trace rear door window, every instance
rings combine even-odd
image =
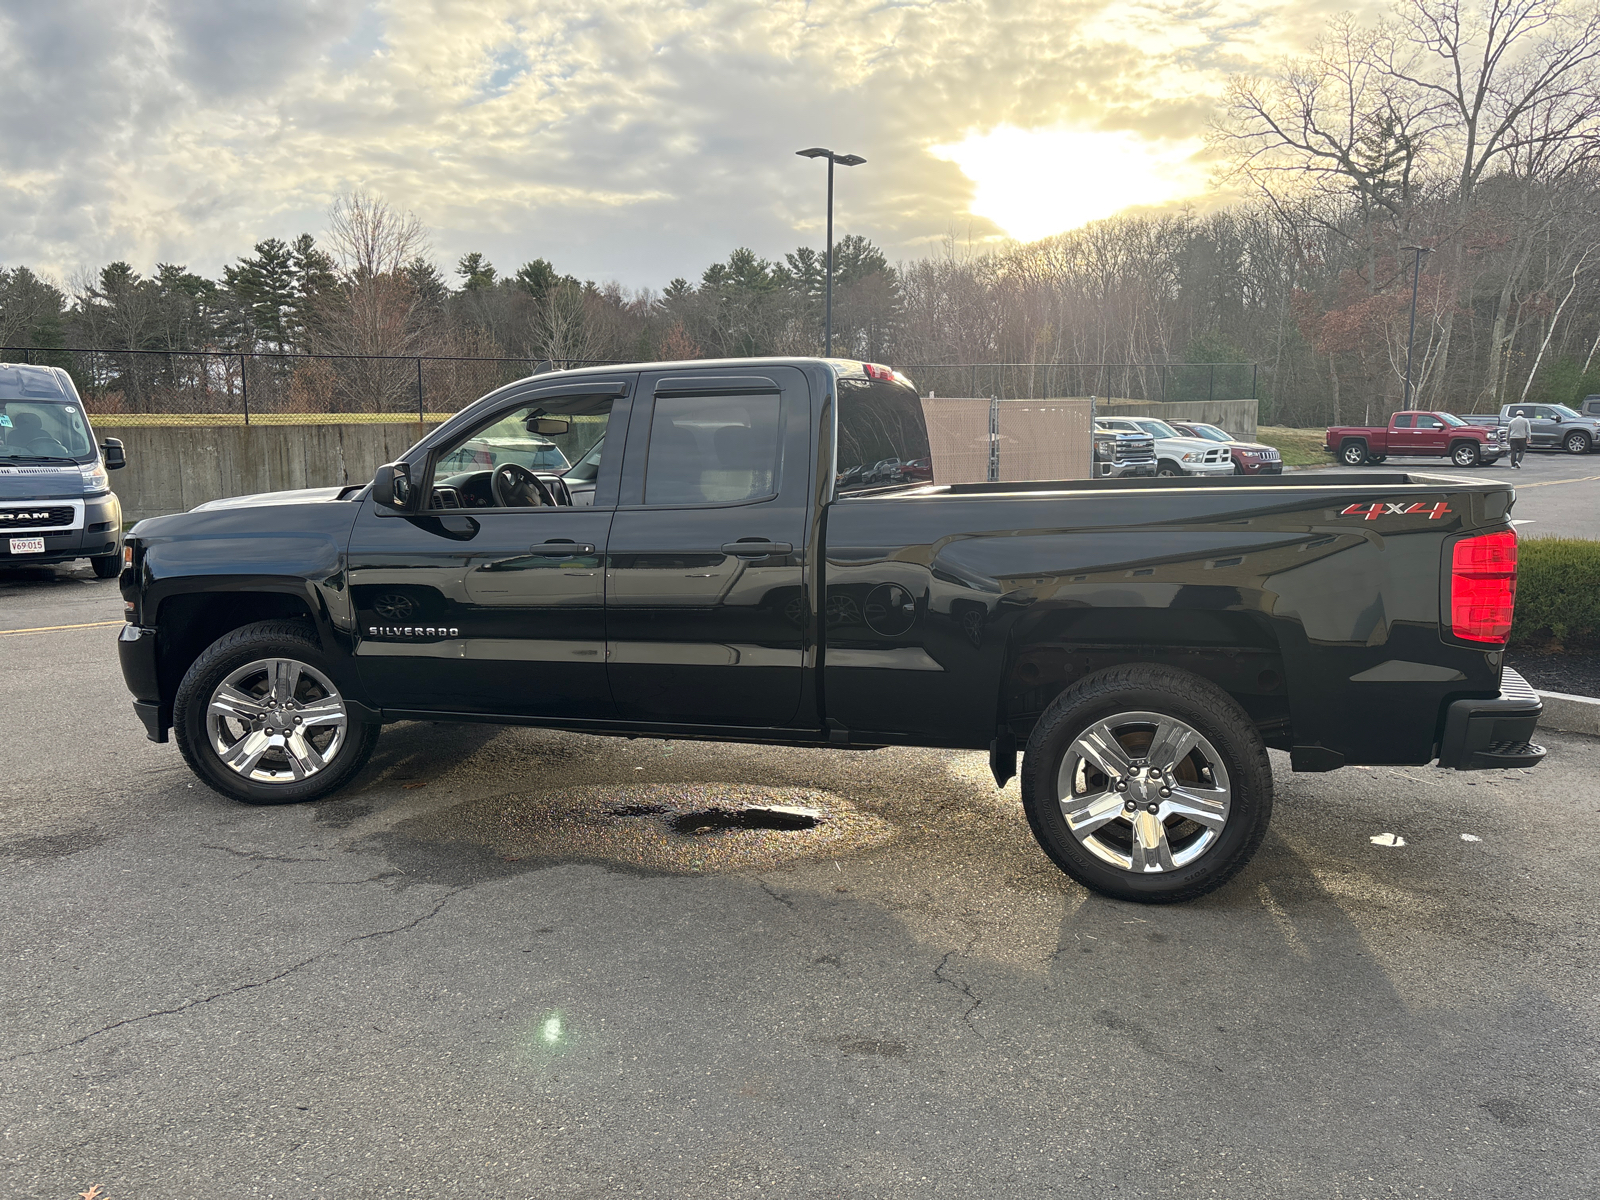
[[[658,396],[655,401],[646,466],[644,501],[647,505],[694,505],[740,503],[775,496],[778,486],[781,397],[775,394],[739,396]]]

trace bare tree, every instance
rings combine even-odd
[[[359,357],[340,360],[337,372],[348,402],[375,412],[409,408],[416,402],[415,367],[394,359],[424,352],[424,314],[420,296],[407,267],[428,254],[426,231],[414,214],[399,212],[380,199],[363,191],[338,198],[330,209],[327,242],[334,259],[339,282],[317,318],[318,346],[326,353]]]

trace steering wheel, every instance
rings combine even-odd
[[[494,469],[490,478],[491,491],[497,504],[502,507],[526,507],[555,506],[555,501],[546,487],[532,472],[518,464],[508,462],[501,464]]]

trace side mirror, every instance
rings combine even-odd
[[[571,423],[565,418],[542,416],[530,416],[525,423],[527,431],[531,434],[545,436],[558,436],[568,433]]]
[[[375,473],[372,494],[375,505],[403,511],[409,508],[412,490],[408,463],[394,463],[380,466]]]
[[[124,447],[121,439],[107,438],[100,446],[104,459],[104,464],[107,470],[114,470],[124,468],[127,463]]]

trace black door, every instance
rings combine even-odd
[[[619,394],[632,382],[630,378],[584,381],[585,393],[573,395],[532,387],[513,392],[472,428],[420,448],[411,471],[420,480],[431,470],[427,505],[413,515],[402,515],[367,502],[354,527],[349,554],[351,592],[358,624],[357,662],[372,696],[386,709],[599,719],[614,715],[605,669],[604,558],[614,508],[620,455],[602,456],[593,505],[573,507],[558,477],[563,464],[582,459],[600,437],[619,449],[624,443],[630,403]]]
[[[607,631],[610,682],[619,717],[635,720],[752,727],[789,725],[801,707],[810,607],[804,589],[805,546],[811,507],[810,397],[805,377],[796,367],[670,372],[643,375],[630,434],[620,505],[612,525],[608,556]]]

